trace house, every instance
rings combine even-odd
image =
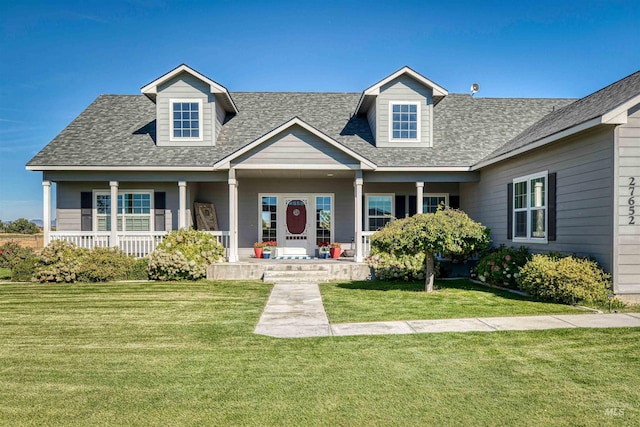
[[[255,241],[278,240],[278,255],[314,255],[318,242],[338,241],[353,247],[357,263],[367,255],[369,236],[392,218],[432,211],[441,203],[461,209],[491,228],[494,244],[525,245],[535,252],[557,251],[593,256],[614,276],[615,292],[625,299],[640,299],[640,216],[634,202],[640,183],[640,71],[581,99],[493,99],[453,93],[406,66],[358,93],[283,93],[229,92],[225,87],[188,66],[181,65],[142,87],[142,95],[101,95],[26,165],[28,169],[43,173],[44,224],[49,224],[51,182],[57,185],[57,231],[45,230],[46,239],[67,239],[83,246],[113,245],[140,256],[151,251],[167,231],[194,225],[194,204],[198,202],[216,211],[213,234],[226,246],[229,263],[249,256]]]

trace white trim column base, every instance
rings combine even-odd
[[[416,182],[416,190],[417,194],[416,205],[416,213],[423,213],[424,191],[424,182]]]
[[[228,181],[229,189],[229,234],[228,262],[236,262],[239,260],[238,251],[238,214],[237,216],[238,208],[238,183],[236,179],[235,170],[230,168]]]
[[[178,181],[179,193],[179,199],[178,222],[178,229],[180,230],[185,229],[187,225],[186,214],[186,202],[187,196],[186,198],[187,182],[185,181]]]

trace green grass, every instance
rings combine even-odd
[[[7,268],[0,268],[0,280],[10,280],[11,276],[11,269]]]
[[[436,293],[424,293],[424,282],[396,282],[374,281],[330,283],[321,285],[323,302],[331,323],[395,320],[414,320],[429,319],[529,315],[586,313],[572,306],[535,301],[507,291],[490,288],[463,279],[459,280],[436,281]]]
[[[420,425],[532,425],[632,425],[640,416],[640,329],[593,329],[449,334],[430,334],[301,339],[276,339],[252,334],[271,288],[259,282],[235,283],[194,283],[141,283],[85,285],[1,285],[0,290],[0,425],[254,425],[397,426]]]

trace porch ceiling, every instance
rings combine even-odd
[[[320,178],[327,179],[355,179],[355,171],[351,170],[334,170],[302,169],[236,169],[236,176],[239,178],[281,178],[316,179]]]

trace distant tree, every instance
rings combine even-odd
[[[434,259],[436,254],[440,253],[444,255],[465,255],[485,248],[490,241],[488,228],[472,220],[463,211],[447,208],[428,214],[418,214],[408,218],[400,219],[390,222],[383,228],[371,237],[371,247],[378,252],[386,252],[397,256],[421,254],[425,254],[425,292],[433,292],[434,270]]]
[[[6,232],[10,233],[29,234],[35,234],[40,232],[40,228],[34,223],[24,218],[20,218],[16,220],[8,223],[6,227]]]
[[[4,233],[6,228],[5,224],[1,219],[0,221],[0,233]]]

